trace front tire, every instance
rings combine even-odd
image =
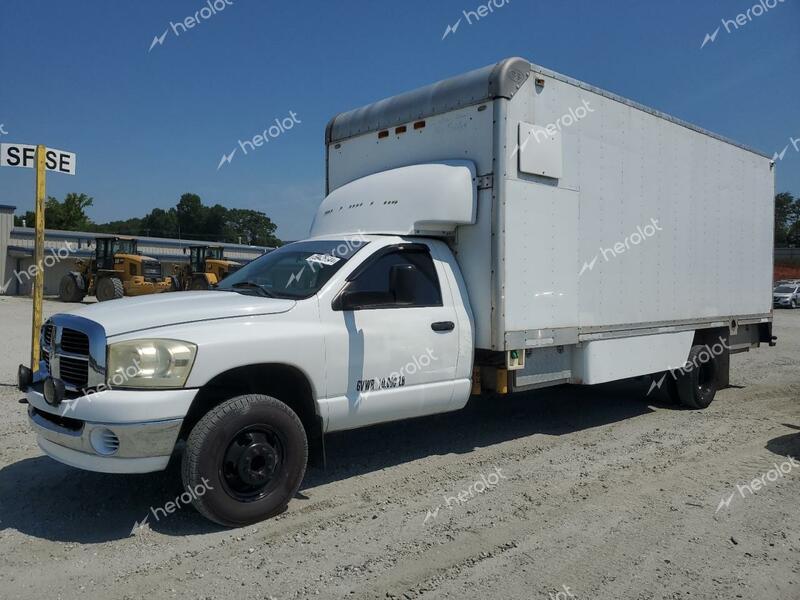
[[[124,295],[124,286],[122,280],[116,277],[103,277],[97,281],[95,294],[98,301],[102,302],[110,300],[122,298]]]
[[[716,358],[709,347],[704,345],[696,345],[691,348],[686,364],[676,382],[677,394],[681,403],[689,408],[696,409],[706,409],[714,399],[718,385],[717,379],[718,369]]]
[[[300,486],[305,473],[308,457],[307,437],[301,421],[294,411],[285,404],[270,396],[251,394],[232,398],[213,408],[193,428],[188,439],[182,461],[182,473],[183,483],[187,490],[195,490],[193,504],[202,515],[219,524],[230,527],[242,526],[267,519],[283,511]]]

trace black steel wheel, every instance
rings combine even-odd
[[[233,398],[213,408],[195,425],[189,436],[182,462],[183,483],[188,491],[193,491],[194,505],[201,514],[213,521],[226,526],[236,527],[264,520],[281,512],[298,490],[304,476],[308,457],[308,444],[305,430],[297,414],[283,402],[269,396],[250,394]]]
[[[695,345],[691,349],[686,363],[676,381],[678,394],[681,403],[690,408],[697,409],[706,409],[714,399],[718,386],[717,379],[717,367],[716,358],[709,347],[704,345]]]

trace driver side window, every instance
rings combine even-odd
[[[347,285],[343,292],[343,310],[352,310],[376,308],[397,308],[442,306],[442,298],[439,282],[431,256],[427,249],[398,249],[384,254],[373,261]]]

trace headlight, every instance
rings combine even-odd
[[[108,364],[107,385],[112,388],[139,388],[144,387],[167,388],[176,388],[183,387],[190,373],[196,354],[196,345],[191,343],[178,340],[158,339],[141,339],[110,344],[108,348]]]

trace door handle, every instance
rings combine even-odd
[[[451,321],[441,321],[439,322],[435,322],[431,324],[431,329],[434,331],[450,331],[455,328],[455,324]]]

